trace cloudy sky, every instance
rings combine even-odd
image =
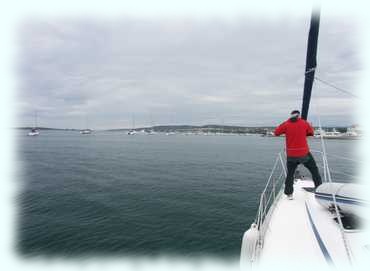
[[[90,19],[61,19],[55,18],[26,20],[21,25],[18,32],[19,55],[17,64],[18,76],[18,92],[17,96],[18,126],[32,126],[34,111],[38,112],[39,126],[66,128],[84,128],[87,118],[89,128],[98,129],[130,127],[134,118],[136,127],[167,124],[224,124],[257,126],[274,125],[285,119],[290,111],[301,106],[307,38],[310,18],[306,17],[286,18],[282,17],[273,19],[243,16],[227,21],[218,18],[204,20],[187,18],[165,19],[137,19],[126,17],[114,20]],[[358,50],[356,25],[351,18],[321,17],[319,41],[317,76],[355,94],[362,66]],[[316,82],[310,112],[313,122],[319,113],[325,125],[347,125],[355,122],[352,117],[357,100],[324,85]]]

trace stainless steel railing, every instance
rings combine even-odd
[[[270,173],[269,177],[265,186],[260,196],[259,206],[255,223],[257,227],[259,236],[253,253],[254,257],[258,256],[260,249],[262,249],[263,245],[264,238],[268,223],[267,220],[269,220],[273,209],[275,207],[277,200],[281,195],[284,181],[286,174],[286,170],[283,152],[279,152],[275,160],[274,165]]]
[[[258,257],[259,251],[262,249],[265,235],[273,210],[275,207],[278,199],[281,195],[283,186],[287,172],[286,171],[286,161],[285,150],[278,153],[266,184],[260,196],[258,212],[254,223],[258,230],[258,240],[254,249],[253,255],[254,258]],[[317,164],[319,168],[323,169],[323,182],[328,182],[329,168],[327,159],[322,151],[315,150],[311,150],[311,153],[315,154],[315,156],[319,156],[319,159],[316,159],[318,163]],[[337,156],[336,159],[351,160],[356,163],[356,161],[345,157],[341,157]],[[343,172],[337,171],[338,174],[348,175],[346,176],[355,177],[344,173]],[[329,171],[333,172],[332,170]]]

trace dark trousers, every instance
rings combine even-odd
[[[312,176],[315,186],[315,188],[319,186],[322,183],[320,174],[318,168],[314,159],[311,153],[308,153],[306,156],[302,157],[288,157],[287,160],[287,177],[286,177],[284,193],[288,195],[293,193],[293,189],[294,175],[296,169],[299,164],[303,164],[310,172]]]

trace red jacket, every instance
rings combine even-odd
[[[307,143],[306,136],[313,136],[314,131],[311,125],[306,121],[298,117],[298,120],[294,122],[289,119],[277,127],[274,132],[276,136],[283,134],[285,134],[286,140],[286,148],[288,157],[301,157],[307,155],[309,152],[309,147]]]

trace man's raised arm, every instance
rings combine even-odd
[[[286,128],[285,126],[285,122],[281,124],[275,129],[274,134],[276,136],[280,136],[280,135],[285,133]]]
[[[307,125],[307,129],[306,134],[308,136],[313,136],[314,134],[314,130],[310,123],[306,121]]]

